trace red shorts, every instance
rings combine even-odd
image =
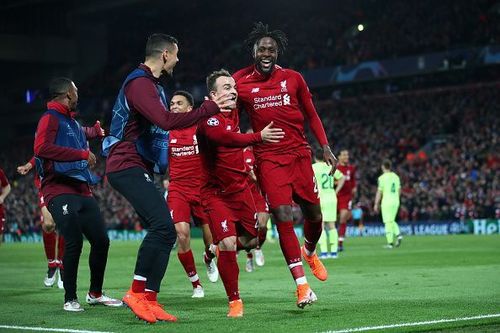
[[[342,210],[347,210],[351,211],[352,209],[352,200],[350,196],[341,196],[343,197],[338,197],[337,208],[338,212],[340,212]]]
[[[320,204],[319,194],[315,179],[310,156],[299,156],[291,158],[287,162],[265,160],[259,161],[257,168],[259,182],[261,186],[262,191],[265,195],[270,207],[275,208],[282,205],[292,205],[293,201],[297,202],[301,199],[312,204]]]
[[[239,236],[245,232],[257,238],[257,213],[251,190],[248,186],[242,191],[226,195],[220,193],[203,196],[202,200],[202,204],[209,216],[210,226],[215,245],[228,236]]]
[[[168,191],[167,202],[174,223],[185,222],[190,223],[192,215],[195,224],[200,225],[209,224],[208,217],[201,205],[199,192],[198,194],[193,193],[177,191]]]
[[[249,186],[251,190],[254,201],[256,207],[256,211],[259,213],[269,213],[269,208],[265,199],[261,193],[256,183],[252,181],[249,181]]]

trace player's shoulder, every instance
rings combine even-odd
[[[237,82],[243,79],[248,77],[253,73],[254,69],[254,65],[251,65],[237,71],[232,75],[233,79]]]
[[[387,174],[384,173],[382,174],[378,177],[379,182],[383,181],[386,177],[385,175]]]
[[[312,169],[313,167],[314,172],[319,172],[319,170],[320,170],[322,166],[321,167],[321,162],[316,162],[312,164]]]
[[[290,68],[284,68],[280,66],[276,65],[276,70],[283,73],[284,74],[291,76],[297,76],[302,77],[302,75],[301,73]]]

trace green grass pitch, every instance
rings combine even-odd
[[[392,250],[383,249],[384,239],[380,237],[346,239],[346,251],[336,260],[323,260],[330,273],[327,282],[320,282],[313,277],[308,267],[305,267],[308,280],[319,299],[317,303],[302,310],[295,306],[295,287],[277,243],[264,245],[266,264],[250,274],[244,271],[245,254],[240,254],[240,289],[245,308],[245,316],[240,319],[226,319],[227,303],[222,283],[209,283],[201,259],[201,239],[192,240],[199,275],[205,289],[205,299],[191,299],[191,286],[176,256],[176,250],[173,251],[159,298],[169,312],[178,316],[178,323],[160,323],[149,325],[137,320],[128,308],[109,308],[84,306],[86,311],[82,313],[68,313],[62,310],[63,293],[55,287],[45,288],[42,282],[46,267],[42,244],[3,244],[0,248],[0,325],[122,332],[317,332],[464,317],[500,313],[500,235],[484,236],[461,235],[447,236],[406,237],[401,248]],[[130,285],[138,242],[115,242],[111,244],[104,288],[108,295],[121,298]],[[378,330],[386,332],[500,332],[500,317],[493,318]],[[78,294],[83,305],[89,281],[87,259],[89,247],[86,243],[80,264]],[[0,328],[2,332],[20,332],[6,328]]]

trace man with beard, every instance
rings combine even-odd
[[[118,94],[113,110],[110,135],[103,140],[103,154],[107,155],[106,172],[110,185],[119,192],[128,200],[142,220],[143,224],[148,232],[139,249],[131,287],[123,299],[137,317],[150,323],[154,323],[158,320],[169,321],[177,321],[176,317],[163,310],[163,306],[157,302],[157,295],[168,264],[169,256],[176,239],[176,233],[168,206],[153,182],[153,173],[165,174],[168,163],[168,130],[190,127],[202,119],[215,115],[223,108],[232,103],[230,96],[222,95],[212,101],[205,101],[199,108],[188,113],[171,113],[168,109],[169,104],[159,80],[160,76],[164,74],[171,75],[178,60],[178,42],[174,37],[160,33],[149,36],[145,51],[145,62],[127,76]]]
[[[50,212],[58,228],[65,240],[65,252],[63,262],[65,270],[64,286],[65,292],[64,310],[75,312],[84,311],[77,299],[77,276],[79,261],[83,244],[83,235],[87,238],[91,246],[89,257],[90,276],[90,288],[85,300],[91,305],[121,306],[122,302],[102,294],[102,288],[109,247],[109,240],[103,219],[96,201],[92,195],[89,185],[95,185],[98,180],[89,168],[95,167],[96,157],[89,149],[85,132],[74,118],[78,97],[77,88],[71,80],[66,78],[56,78],[51,83],[49,89],[51,101],[47,103],[47,110],[42,116],[38,124],[34,145],[34,153],[36,161],[37,172],[41,179],[41,190]]]
[[[229,303],[228,317],[243,317],[243,305],[238,288],[239,269],[236,256],[237,250],[255,248],[258,242],[257,217],[257,211],[252,193],[247,180],[249,175],[243,156],[243,148],[249,145],[264,144],[274,144],[283,138],[284,134],[281,129],[273,128],[271,122],[259,132],[248,134],[240,133],[238,111],[236,107],[237,94],[234,80],[226,70],[220,70],[212,73],[207,77],[207,89],[209,93],[209,98],[216,99],[223,94],[231,94],[233,103],[219,114],[199,124],[197,133],[202,163],[202,172],[201,191],[202,205],[208,214],[214,242],[219,245],[218,264],[219,273],[225,288]]]
[[[281,248],[288,266],[297,286],[297,306],[301,308],[317,300],[306,279],[302,265],[301,252],[316,277],[323,281],[327,279],[328,273],[316,254],[315,248],[322,232],[322,217],[318,192],[311,161],[311,151],[304,134],[304,123],[307,118],[311,129],[323,149],[325,161],[331,166],[331,174],[335,170],[336,159],[331,150],[323,127],[314,107],[309,89],[300,73],[280,67],[276,64],[279,53],[283,52],[287,44],[286,35],[280,30],[270,31],[267,26],[259,22],[251,32],[245,43],[251,48],[255,63],[239,71],[233,75],[236,81],[240,102],[249,115],[252,127],[255,132],[262,130],[268,123],[272,122],[286,133],[285,139],[274,145],[261,145],[254,148],[256,163],[257,177],[276,220]],[[304,229],[305,243],[301,250],[293,228],[292,201],[299,204],[305,218]]]

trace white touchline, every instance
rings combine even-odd
[[[365,327],[354,328],[332,331],[333,330],[322,332],[325,333],[345,333],[366,331],[373,330],[380,330],[384,329],[405,327],[418,326],[428,325],[432,324],[441,323],[446,323],[453,322],[474,320],[491,318],[500,317],[500,313],[496,314],[491,314],[481,315],[470,317],[464,317],[448,319],[443,319],[426,321],[418,322],[406,323],[383,325],[379,326]]]
[[[23,330],[38,331],[55,332],[76,333],[112,333],[114,332],[98,331],[80,330],[72,329],[50,328],[38,327],[16,326],[4,325],[0,325],[0,329],[1,328],[16,330]]]

